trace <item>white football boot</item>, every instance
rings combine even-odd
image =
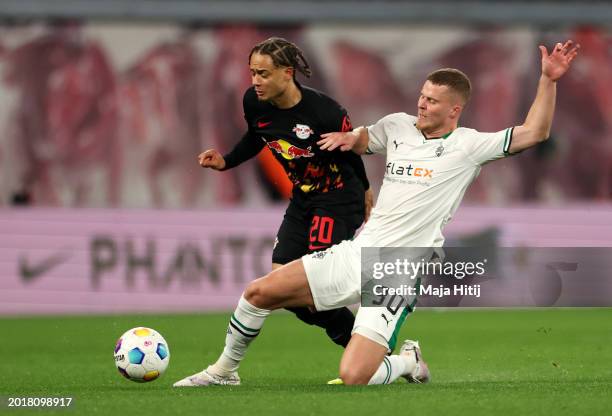
[[[210,365],[207,369],[178,381],[172,385],[175,387],[198,387],[214,385],[240,385],[240,378],[237,372],[232,373],[228,376],[221,376],[216,374],[210,370],[211,366]]]
[[[409,374],[402,376],[410,383],[426,383],[430,381],[431,377],[430,372],[426,363],[423,359],[418,341],[406,340],[402,346],[399,355],[411,360],[415,359],[416,363],[415,370]]]

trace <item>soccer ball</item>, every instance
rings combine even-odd
[[[117,341],[114,351],[114,357],[117,368],[124,377],[130,380],[138,382],[148,382],[156,379],[163,374],[167,367],[169,362],[170,356],[168,345],[164,338],[156,331],[152,329],[143,327],[138,327],[126,331]]]

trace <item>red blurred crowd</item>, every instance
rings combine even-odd
[[[265,179],[266,156],[225,173],[202,171],[195,160],[200,151],[211,146],[225,153],[240,139],[245,128],[242,112],[242,95],[251,83],[246,61],[252,45],[272,35],[287,37],[302,47],[314,71],[314,77],[304,83],[327,92],[347,108],[355,125],[369,124],[390,112],[414,113],[422,81],[428,72],[439,67],[457,67],[471,76],[474,92],[460,124],[489,132],[523,122],[539,72],[537,45],[560,37],[556,34],[526,30],[517,37],[514,29],[471,30],[436,48],[421,45],[411,52],[413,31],[394,33],[395,43],[385,42],[386,30],[377,45],[375,28],[369,34],[370,42],[353,41],[316,27],[264,28],[246,25],[209,28],[175,27],[171,36],[136,34],[119,42],[110,42],[113,27],[92,27],[75,21],[32,27],[0,27],[6,41],[0,45],[0,63],[3,74],[0,99],[0,177],[0,205],[25,204],[40,206],[102,207],[162,207],[185,208],[240,205],[257,206],[282,198],[278,184]],[[609,201],[612,197],[612,33],[593,28],[577,28],[566,35],[582,45],[580,59],[559,87],[557,112],[551,140],[521,156],[486,167],[495,171],[479,178],[467,195],[468,201],[481,204],[554,203],[570,201]],[[367,172],[375,185],[383,177],[383,160],[366,159]]]

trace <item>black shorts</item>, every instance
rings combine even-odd
[[[343,189],[314,195],[305,194],[299,191],[294,192],[277,235],[272,258],[272,263],[285,264],[306,254],[327,248],[344,240],[352,239],[356,231],[363,223],[365,211],[363,186],[359,182],[355,182]]]

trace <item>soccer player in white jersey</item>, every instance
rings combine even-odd
[[[224,349],[217,362],[202,371],[177,382],[175,386],[204,386],[212,384],[235,385],[241,383],[236,371],[251,341],[257,336],[267,316],[275,309],[304,305],[322,311],[360,302],[360,256],[362,247],[440,247],[444,240],[442,230],[458,206],[468,186],[477,176],[483,164],[525,150],[548,138],[553,118],[556,98],[556,82],[566,73],[580,46],[568,41],[556,44],[551,54],[541,45],[541,74],[535,99],[523,124],[493,133],[483,133],[457,125],[470,94],[470,83],[466,75],[455,69],[441,69],[429,75],[422,88],[416,117],[401,113],[388,115],[367,128],[357,128],[351,132],[323,134],[319,145],[324,149],[385,154],[387,158],[385,178],[369,222],[354,241],[345,241],[322,252],[307,255],[280,268],[249,284],[230,319]],[[421,356],[419,344],[408,340],[397,355],[386,356],[393,349],[398,330],[411,307],[400,307],[393,316],[385,307],[361,307],[357,314],[352,337],[341,359],[339,373],[344,384],[389,384],[402,375],[410,381],[425,382],[429,380],[429,371]]]

